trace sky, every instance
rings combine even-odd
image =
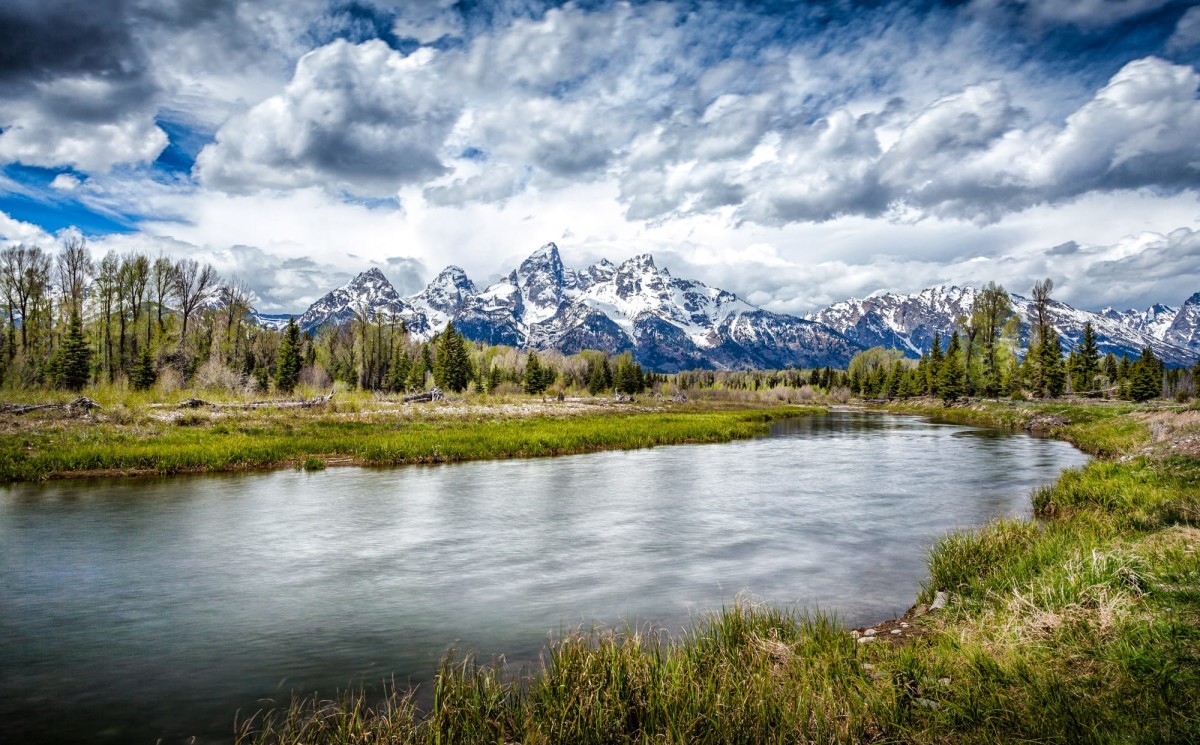
[[[378,266],[402,294],[413,294],[448,264],[460,265],[482,289],[550,240],[573,267],[649,253],[675,276],[698,279],[777,312],[802,313],[845,298],[994,281],[1025,295],[1036,279],[1051,277],[1061,300],[1089,309],[1178,305],[1200,287],[1200,4],[1162,0],[973,0],[969,2],[547,2],[540,0],[289,0],[6,0],[0,7],[0,245],[22,242],[53,250],[65,236],[82,233],[96,256],[112,251],[195,258],[250,287],[261,313],[296,312],[361,271]]]

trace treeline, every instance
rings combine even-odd
[[[338,381],[352,388],[398,392],[421,391],[435,385],[447,391],[546,393],[553,388],[637,394],[662,383],[663,377],[645,371],[628,353],[613,356],[591,351],[567,357],[557,353],[538,353],[468,342],[452,325],[429,341],[414,340],[398,315],[359,316],[344,325],[323,327],[316,333],[301,333],[293,319],[282,332],[257,326],[251,317],[252,294],[241,281],[224,281],[212,266],[192,260],[110,252],[97,261],[82,237],[68,237],[56,254],[23,243],[0,250],[0,383],[7,388],[81,389],[92,384],[108,383],[143,390],[153,386],[219,388],[234,391],[291,393],[299,384],[324,388]]]
[[[899,350],[876,347],[857,354],[848,365],[848,385],[853,394],[865,397],[894,398],[933,396],[949,401],[965,396],[1054,398],[1067,393],[1142,401],[1161,396],[1172,396],[1184,399],[1194,393],[1194,380],[1200,373],[1200,362],[1195,369],[1167,369],[1148,346],[1136,360],[1099,352],[1095,331],[1090,323],[1085,324],[1080,343],[1067,353],[1047,314],[1053,283],[1048,279],[1035,284],[1028,321],[1030,344],[1023,358],[1018,354],[1022,319],[1013,310],[1011,300],[1004,288],[992,282],[976,297],[969,316],[960,318],[948,341],[935,334],[931,347],[918,361],[907,360]]]

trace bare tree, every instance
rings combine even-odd
[[[174,266],[172,286],[172,294],[180,303],[181,327],[180,349],[185,344],[189,319],[194,316],[197,310],[214,295],[218,288],[219,276],[211,264],[206,264],[202,267],[193,259],[180,259]]]
[[[132,325],[130,359],[136,359],[138,350],[138,338],[137,325],[142,311],[151,274],[151,266],[147,257],[141,254],[133,254],[124,256],[120,271],[120,288],[124,299],[122,304],[129,309],[129,317]],[[124,348],[124,320],[122,320],[122,355]]]
[[[157,309],[157,324],[160,335],[164,332],[163,311],[166,299],[172,292],[174,272],[174,265],[164,256],[160,255],[154,262],[152,268],[152,281]],[[147,332],[147,345],[150,345],[150,331],[148,327]]]
[[[1050,297],[1054,284],[1052,279],[1047,278],[1040,281],[1035,282],[1032,292],[1033,305],[1031,318],[1038,343],[1043,343],[1048,339],[1051,323],[1048,313]]]
[[[250,309],[251,291],[244,281],[235,277],[231,282],[221,288],[218,294],[225,318],[225,333],[226,339],[233,339],[233,344],[229,361],[229,365],[235,365],[239,357],[240,348],[241,326]]]
[[[79,236],[70,236],[64,242],[62,252],[58,255],[56,264],[58,284],[63,298],[63,302],[67,304],[66,315],[76,314],[82,316],[83,304],[87,289],[95,269],[93,261],[85,240]]]
[[[113,357],[112,332],[112,318],[114,306],[120,297],[120,258],[114,251],[110,251],[100,262],[95,284],[100,308],[103,339],[102,351],[110,382],[115,380],[115,367]]]

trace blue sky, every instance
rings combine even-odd
[[[243,2],[239,0],[13,0],[0,9],[0,242],[38,243],[52,249],[66,232],[83,232],[95,253],[132,251],[198,258],[250,286],[264,312],[296,311],[359,271],[378,265],[403,292],[414,292],[447,264],[459,264],[482,286],[549,240],[572,266],[651,252],[674,273],[724,287],[772,310],[799,313],[849,296],[996,280],[1021,293],[1043,276],[1054,277],[1060,298],[1088,308],[1177,304],[1200,287],[1200,71],[1200,6],[1162,0],[979,0],[957,3],[633,2]]]

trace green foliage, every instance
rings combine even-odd
[[[965,368],[963,363],[958,332],[954,330],[946,351],[944,360],[940,366],[937,379],[937,386],[938,396],[945,402],[951,402],[965,394]]]
[[[1100,372],[1100,355],[1097,344],[1097,339],[1092,323],[1086,322],[1079,346],[1072,355],[1071,375],[1072,389],[1078,392],[1088,392],[1096,389],[1096,379]]]
[[[646,377],[640,364],[634,361],[631,354],[627,352],[623,354],[618,358],[616,371],[613,376],[613,386],[617,392],[631,395],[643,392],[647,386]]]
[[[153,358],[148,347],[144,347],[138,364],[131,373],[130,380],[135,390],[140,391],[148,390],[153,387],[157,379],[158,375]]]
[[[457,332],[451,322],[439,337],[437,355],[434,370],[435,384],[443,389],[455,392],[460,392],[466,389],[471,379],[473,372],[463,336]]]
[[[536,353],[530,351],[527,356],[523,383],[525,392],[534,395],[543,393],[552,385],[557,375],[553,367],[542,365]]]
[[[1156,358],[1151,348],[1145,347],[1138,360],[1133,364],[1129,379],[1128,397],[1135,401],[1144,401],[1158,397],[1162,394],[1162,377],[1163,373],[1161,361]]]
[[[68,390],[79,391],[88,384],[91,376],[91,350],[84,335],[80,316],[72,311],[67,331],[61,342],[57,357],[57,377],[60,386]]]
[[[393,391],[403,391],[407,388],[413,365],[413,362],[407,350],[403,344],[397,344],[394,350],[389,372],[388,387]]]
[[[301,354],[299,329],[294,318],[290,318],[278,351],[276,362],[275,384],[278,391],[291,394],[298,382],[301,365]]]

